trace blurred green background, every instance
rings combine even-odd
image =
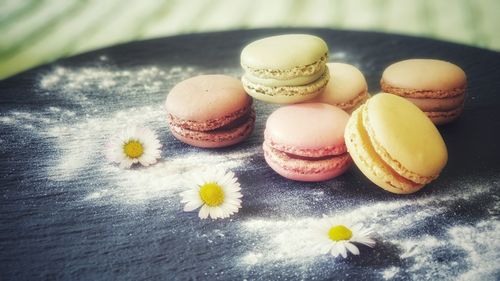
[[[135,40],[198,32],[269,27],[318,27],[359,30],[371,30],[421,36],[451,41],[500,51],[500,0],[280,0],[127,0],[0,0],[0,79],[7,77],[24,70],[60,58],[102,47]]]

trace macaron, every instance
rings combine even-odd
[[[329,69],[330,79],[324,91],[310,101],[311,102],[318,102],[327,103],[338,107],[350,113],[362,104],[369,98],[367,82],[361,71],[352,65],[343,63],[327,63],[328,71]]]
[[[362,173],[378,186],[393,193],[406,194],[416,192],[424,186],[437,178],[447,162],[448,155],[446,146],[439,132],[431,120],[415,105],[402,97],[385,93],[381,93],[372,97],[363,105],[353,112],[345,131],[345,138],[347,149],[355,163]]]
[[[229,146],[241,142],[250,135],[254,127],[255,119],[255,112],[252,106],[252,98],[247,95],[238,79],[223,75],[202,75],[187,79],[174,86],[168,95],[165,104],[168,123],[173,136],[183,142],[193,146],[208,148],[213,148]]]
[[[467,81],[465,72],[461,68],[456,65],[446,61],[431,59],[410,59],[397,62],[387,67],[383,73],[380,83],[382,91],[404,97],[419,107],[437,125],[446,124],[456,119],[463,111]]]
[[[328,58],[328,46],[320,37],[304,34],[288,34],[264,38],[248,44],[241,52],[241,65],[245,71],[242,79],[243,85],[248,94],[255,98],[266,102],[286,104],[301,102],[312,98],[322,92],[329,79],[329,73],[326,66],[326,62]]]
[[[349,115],[344,111],[334,106],[322,103],[301,103],[282,107],[271,113],[267,120],[264,134],[265,138],[263,145],[265,160],[272,169],[283,177],[293,180],[311,182],[328,180],[345,172],[351,164],[351,159],[347,151],[344,140],[344,131]]]

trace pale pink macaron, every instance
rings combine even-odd
[[[224,75],[201,75],[179,82],[168,94],[165,105],[166,106],[168,123],[173,136],[185,143],[198,147],[213,148],[229,146],[240,142],[249,136],[254,127],[255,119],[255,112],[252,106],[252,100],[244,90],[240,80]]]
[[[351,164],[351,159],[347,151],[343,135],[349,116],[346,112],[337,107],[323,103],[304,103],[282,107],[273,112],[267,119],[263,147],[266,161],[272,169],[282,176],[292,180],[313,182],[331,179],[345,172]]]

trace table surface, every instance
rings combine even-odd
[[[345,279],[360,280],[498,280],[500,276],[500,227],[499,220],[500,152],[498,127],[500,123],[500,55],[496,52],[433,40],[377,33],[342,31],[323,29],[263,29],[189,35],[130,43],[76,56],[34,69],[0,82],[0,254],[1,280],[123,280],[162,279],[259,280],[296,279],[319,280]],[[292,32],[306,32],[323,37],[330,47],[330,60],[354,64],[365,74],[371,94],[378,92],[380,75],[386,66],[398,60],[414,57],[438,58],[454,62],[463,68],[468,76],[468,93],[464,113],[456,122],[439,128],[448,146],[449,162],[439,178],[415,194],[405,196],[390,194],[372,184],[354,167],[338,178],[320,183],[303,183],[287,180],[277,175],[265,164],[261,148],[265,119],[278,106],[255,102],[257,118],[255,131],[247,141],[229,148],[210,150],[190,147],[175,140],[168,130],[163,105],[167,92],[179,81],[198,74],[221,73],[238,77],[242,74],[239,64],[239,53],[245,44],[264,36]],[[242,187],[243,207],[238,214],[227,220],[199,220],[196,213],[183,213],[179,193],[185,188],[188,175],[212,166],[234,171]],[[163,144],[161,161],[152,167],[123,170],[105,162],[104,146],[109,136],[131,124],[144,125],[157,131]],[[361,255],[343,259],[319,254],[311,249],[310,228],[324,216],[372,227],[378,244],[373,249],[361,246]]]

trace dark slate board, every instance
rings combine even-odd
[[[129,43],[65,59],[26,72],[0,82],[0,191],[0,280],[141,280],[145,279],[274,280],[302,279],[311,280],[380,280],[454,280],[460,277],[470,280],[499,280],[499,223],[500,147],[498,143],[500,119],[500,53],[427,39],[378,33],[342,31],[322,29],[265,29],[188,35]],[[386,66],[397,60],[416,57],[445,59],[460,65],[468,75],[468,95],[464,115],[454,123],[440,128],[449,150],[449,162],[440,178],[416,194],[404,196],[390,194],[371,184],[355,167],[337,179],[321,183],[298,183],[281,178],[266,166],[260,148],[265,118],[276,106],[255,102],[258,118],[255,133],[244,143],[227,149],[207,150],[190,147],[175,140],[166,127],[162,104],[170,88],[182,79],[201,73],[223,73],[240,76],[239,53],[244,45],[260,37],[290,32],[304,32],[318,35],[326,40],[331,50],[331,60],[356,64],[366,76],[371,93],[377,93],[381,73]],[[243,188],[244,202],[241,211],[229,220],[200,221],[195,213],[183,213],[178,194],[183,186],[179,181],[187,172],[213,165],[231,169],[236,173]],[[300,248],[304,232],[301,228],[320,218],[322,214],[345,217],[374,228],[377,233],[376,248],[360,247],[361,255],[343,259],[311,254],[310,250]],[[103,145],[106,139],[131,118],[157,131],[163,144],[161,164],[147,169],[139,167],[126,172],[104,162]]]

